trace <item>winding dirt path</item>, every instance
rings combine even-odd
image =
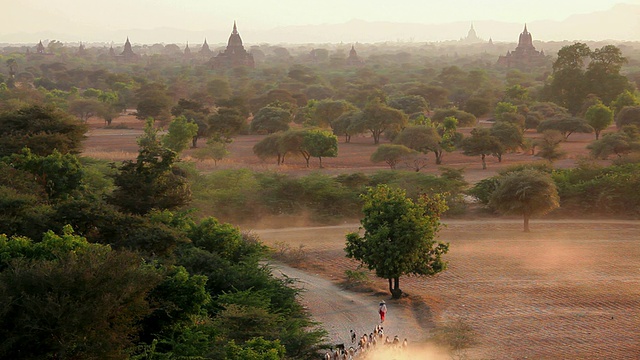
[[[304,227],[252,230],[267,245],[285,243],[294,248],[302,245],[307,254],[303,270],[275,263],[273,271],[299,280],[300,287],[304,289],[301,300],[315,319],[329,332],[328,342],[350,344],[349,330],[354,329],[358,335],[371,332],[378,322],[377,307],[380,300],[385,299],[390,312],[384,326],[386,335],[409,339],[410,343],[424,341],[438,325],[460,319],[474,329],[478,341],[468,354],[470,359],[488,358],[498,360],[526,359],[637,359],[640,347],[640,221],[610,220],[536,220],[531,223],[532,233],[522,233],[522,219],[478,219],[474,220],[446,220],[438,239],[450,243],[450,251],[446,256],[450,269],[435,277],[427,279],[406,277],[401,280],[402,289],[411,296],[397,301],[391,300],[386,289],[386,281],[374,278],[375,291],[364,293],[348,291],[339,286],[347,269],[354,270],[358,264],[344,257],[345,233],[358,230],[359,223],[325,227]]]
[[[332,344],[343,344],[347,347],[358,344],[352,344],[350,337],[350,330],[354,330],[358,337],[373,332],[375,326],[379,324],[383,327],[385,336],[389,336],[391,340],[396,335],[402,339],[406,338],[413,343],[424,339],[423,334],[429,330],[421,325],[411,308],[402,305],[387,303],[388,311],[385,322],[381,324],[378,314],[378,305],[380,300],[387,301],[389,297],[385,295],[372,295],[347,291],[336,285],[333,281],[325,279],[318,274],[310,273],[278,263],[272,265],[276,276],[283,274],[297,280],[297,286],[303,290],[301,302],[310,312],[315,320],[322,323],[323,327],[328,333],[327,341]]]

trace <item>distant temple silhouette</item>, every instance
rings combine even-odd
[[[212,68],[217,69],[223,68],[244,67],[255,67],[253,55],[245,50],[240,36],[237,30],[236,22],[234,21],[233,29],[228,41],[227,48],[210,60]]]
[[[213,52],[210,48],[207,42],[207,40],[205,37],[204,42],[201,48],[198,52],[198,56],[199,58],[208,60],[213,56]]]
[[[500,56],[497,62],[498,65],[509,67],[517,67],[521,68],[525,67],[542,65],[545,61],[545,56],[544,51],[537,51],[533,45],[532,40],[532,35],[528,32],[526,24],[523,31],[520,35],[518,45],[514,51],[508,51],[505,56]]]
[[[481,43],[485,42],[482,38],[478,37],[473,25],[472,23],[471,25],[467,37],[463,38],[460,39],[460,43],[465,44],[470,44]]]
[[[349,66],[361,66],[365,63],[364,62],[358,55],[354,47],[354,45],[352,45],[348,58],[346,60],[346,64]]]
[[[140,57],[139,55],[133,52],[132,46],[128,37],[127,37],[126,41],[124,45],[124,49],[121,54],[115,56],[115,57],[118,61],[131,62],[136,61],[141,58]]]

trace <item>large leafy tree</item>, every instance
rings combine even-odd
[[[345,139],[345,143],[350,143],[351,136],[364,132],[364,124],[362,120],[361,122],[362,112],[360,111],[351,111],[343,114],[332,122],[331,126],[335,135],[340,136],[344,135]]]
[[[220,107],[215,114],[208,117],[208,134],[213,137],[232,138],[246,128],[246,117],[238,109],[230,107]]]
[[[191,202],[191,191],[185,173],[174,164],[178,161],[177,153],[161,146],[152,129],[148,140],[141,146],[137,159],[124,161],[118,168],[118,172],[113,176],[116,188],[109,198],[110,202],[126,212],[137,214],[145,214],[154,209],[161,210],[170,210],[179,208]]]
[[[415,153],[415,151],[408,147],[403,145],[395,144],[382,144],[371,154],[370,160],[375,163],[384,162],[388,164],[391,169],[395,169],[397,164],[403,159]]]
[[[137,90],[135,95],[138,101],[137,104],[137,118],[144,119],[152,117],[161,121],[169,121],[171,114],[170,112],[172,104],[171,98],[167,94],[166,86],[158,83],[148,83]]]
[[[558,52],[558,57],[553,64],[553,74],[550,83],[545,86],[545,93],[550,100],[561,106],[566,108],[573,114],[578,112],[584,99],[587,94],[587,84],[584,77],[584,60],[592,53],[587,45],[583,43],[576,43],[562,48]]]
[[[490,130],[490,134],[498,139],[503,146],[504,150],[509,151],[515,151],[522,147],[524,143],[524,133],[523,129],[515,124],[509,122],[501,121],[496,123],[492,126]],[[497,155],[500,159],[501,155]]]
[[[550,83],[545,85],[543,92],[546,98],[568,109],[571,114],[577,114],[582,107],[583,103],[589,94],[597,95],[606,105],[616,99],[618,95],[631,88],[628,79],[620,73],[621,66],[627,61],[622,55],[621,50],[612,44],[592,51],[586,44],[580,42],[561,48],[558,52],[558,57],[553,65],[553,72]],[[585,63],[586,59],[590,60],[585,70]]]
[[[345,113],[355,110],[355,107],[350,103],[344,100],[321,100],[314,105],[311,112],[310,125],[321,127],[326,127],[332,124],[332,122]]]
[[[576,133],[590,133],[595,130],[588,124],[586,120],[578,117],[559,117],[546,120],[540,123],[537,128],[537,132],[541,133],[548,130],[556,130],[560,132],[566,140],[571,134]]]
[[[190,122],[183,116],[179,116],[173,119],[169,125],[167,134],[164,135],[161,140],[163,145],[167,148],[179,154],[184,150],[188,148],[193,139],[198,134],[198,126],[195,122]]]
[[[265,160],[269,158],[277,158],[277,164],[279,165],[284,162],[285,153],[281,147],[281,143],[282,133],[275,133],[267,136],[253,146],[253,150],[254,154],[260,158],[261,160]]]
[[[378,277],[388,279],[390,292],[394,298],[399,298],[402,294],[399,283],[400,277],[406,275],[433,275],[446,269],[446,263],[441,257],[448,252],[449,245],[435,240],[440,227],[440,216],[446,209],[446,205],[440,196],[429,197],[423,194],[415,201],[407,198],[404,190],[392,188],[385,184],[381,184],[362,195],[364,216],[361,221],[364,237],[355,232],[346,235],[346,252],[348,257],[359,261],[375,272]]]
[[[623,131],[604,134],[601,139],[594,141],[586,147],[590,150],[591,155],[595,158],[607,159],[612,153],[620,157],[633,151],[640,149],[640,145],[638,139]]]
[[[489,204],[501,212],[507,214],[515,214],[522,215],[524,220],[524,232],[530,232],[529,221],[532,216],[545,214],[559,206],[559,198],[556,186],[549,174],[531,169],[511,172],[504,175],[499,179],[499,184],[496,189],[492,194]]]
[[[596,140],[598,140],[602,131],[608,127],[613,123],[613,111],[608,107],[601,103],[589,107],[585,115],[588,124],[594,129]]]
[[[486,155],[493,155],[502,154],[504,151],[504,147],[500,140],[491,134],[490,128],[476,128],[471,131],[471,135],[463,140],[461,146],[463,150],[463,154],[469,156],[481,156],[482,164],[482,168],[486,170]]]
[[[279,131],[285,131],[289,129],[289,124],[291,121],[291,113],[287,110],[274,106],[267,106],[260,109],[255,115],[250,125],[251,132],[258,133],[263,132],[269,134]]]
[[[96,359],[100,358],[127,359],[126,350],[134,345],[133,340],[137,334],[139,322],[152,311],[147,296],[160,280],[160,275],[153,268],[142,263],[139,255],[131,252],[111,250],[109,246],[89,243],[84,239],[72,234],[70,225],[60,237],[49,231],[39,243],[26,238],[0,236],[0,270],[0,310],[0,357],[15,359]]]
[[[336,136],[329,131],[318,129],[310,129],[305,132],[302,145],[311,157],[317,157],[319,160],[320,168],[322,168],[322,157],[337,157],[338,153],[338,141]],[[309,165],[307,160],[307,162],[307,168]]]
[[[361,119],[362,123],[362,127],[371,132],[375,144],[379,143],[381,134],[386,131],[398,131],[407,124],[408,120],[405,114],[382,103],[378,98],[368,103],[363,111]]]
[[[634,125],[640,127],[640,106],[624,106],[620,111],[615,117],[616,127],[620,129],[627,125]]]
[[[35,154],[45,156],[56,150],[62,154],[79,152],[86,128],[80,121],[58,109],[53,107],[29,106],[18,110],[0,114],[0,157],[20,152],[22,148],[27,147]]]

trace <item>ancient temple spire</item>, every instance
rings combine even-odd
[[[235,19],[234,22],[232,34],[238,34],[237,27]]]

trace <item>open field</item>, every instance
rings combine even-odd
[[[307,292],[303,295],[307,306],[331,333],[331,339],[337,343],[346,341],[349,327],[361,328],[361,318],[372,325],[376,302],[384,297],[390,305],[389,334],[399,334],[401,338],[407,337],[413,342],[426,339],[437,325],[461,320],[472,326],[479,342],[467,354],[474,359],[637,359],[640,352],[640,246],[637,235],[640,230],[640,221],[532,221],[532,233],[523,233],[521,220],[452,221],[441,232],[439,238],[452,246],[446,256],[450,268],[434,278],[401,278],[401,286],[410,297],[394,302],[385,294],[386,280],[373,278],[379,294],[359,294],[360,298],[373,305],[374,310],[350,306],[347,301],[344,308],[327,311],[322,305],[341,297],[341,292],[352,293],[334,288]],[[344,257],[345,233],[357,230],[358,223],[343,226],[320,228],[295,228],[254,231],[269,245],[284,242],[295,248],[303,244],[307,255],[304,265],[306,272],[340,283],[346,269],[356,270],[357,263]],[[393,321],[394,317],[402,317],[402,324]],[[340,324],[345,318],[355,324]]]
[[[473,359],[640,359],[640,245],[638,241],[640,221],[531,220],[532,233],[523,233],[521,220],[497,219],[445,220],[446,226],[438,238],[451,244],[448,270],[433,279],[403,278],[400,285],[410,296],[390,304],[389,334],[398,334],[415,342],[424,340],[439,326],[459,320],[471,325],[477,335],[478,343],[467,354]],[[279,225],[257,220],[254,231],[270,246],[282,241],[294,248],[302,245],[307,257],[294,277],[304,277],[307,284],[314,284],[304,295],[304,303],[330,333],[330,340],[337,343],[346,341],[349,327],[356,327],[360,333],[371,331],[375,320],[375,306],[380,298],[388,299],[385,280],[372,278],[374,290],[364,293],[347,291],[337,286],[344,278],[344,270],[356,270],[356,263],[344,257],[345,233],[358,229],[358,224],[313,228],[306,227],[270,229]],[[262,162],[253,155],[252,147],[262,136],[239,136],[230,146],[231,155],[214,167],[213,162],[198,163],[197,168],[204,173],[218,169],[247,168],[297,174],[320,171],[330,174],[361,172],[371,173],[388,167],[368,161],[375,148],[370,137],[359,137],[346,144],[340,139],[338,158],[323,159],[324,169],[318,169],[317,159],[312,159],[310,170],[305,167],[303,159],[290,158],[284,167]],[[104,129],[102,123],[92,120],[83,155],[115,161],[135,158],[137,151],[136,138],[141,135],[142,122],[126,115],[113,121],[125,128]],[[506,154],[502,163],[488,157],[488,170],[481,170],[480,158],[471,158],[455,152],[445,155],[444,166],[464,168],[467,181],[474,182],[492,175],[506,166],[539,160],[528,153]],[[569,156],[553,165],[557,167],[571,167],[587,154],[586,145],[593,140],[593,134],[574,134],[562,146]],[[438,169],[429,155],[429,165],[421,172],[438,174]],[[188,149],[182,156],[186,161],[190,160]],[[538,136],[530,131],[528,137]]]
[[[372,163],[369,158],[376,148],[371,137],[367,136],[353,137],[350,143],[344,143],[344,138],[339,137],[338,158],[323,158],[324,169],[319,169],[318,159],[311,159],[310,168],[306,168],[304,159],[300,157],[288,156],[285,165],[277,166],[274,160],[270,162],[263,162],[253,154],[252,147],[265,135],[243,135],[235,138],[229,147],[230,155],[215,166],[213,161],[196,162],[197,169],[203,172],[208,172],[220,169],[250,168],[254,170],[268,170],[294,174],[303,174],[313,171],[321,171],[328,174],[336,174],[359,172],[370,173],[389,168],[385,163]],[[90,119],[88,137],[84,144],[83,154],[87,156],[114,161],[133,159],[137,156],[136,138],[142,134],[143,122],[130,115],[119,117],[113,121],[113,126],[124,127],[106,129],[103,122],[97,119]],[[487,157],[487,169],[482,171],[480,158],[464,156],[460,151],[444,154],[443,166],[464,169],[465,178],[472,183],[487,177],[495,175],[498,170],[515,164],[528,163],[543,160],[526,152],[505,154],[500,164],[495,157]],[[567,157],[554,163],[554,166],[559,168],[575,166],[577,162],[588,155],[587,145],[594,140],[594,134],[572,134],[568,141],[561,143],[562,150],[567,152]],[[439,169],[432,154],[427,154],[426,159],[427,166],[420,171],[424,173],[439,174]],[[189,156],[193,149],[188,149],[181,156],[186,161],[196,161]],[[531,138],[540,136],[530,129],[524,136]],[[462,128],[460,132],[468,134],[472,128]],[[201,140],[200,145],[204,146],[205,140]],[[381,143],[389,142],[381,138]],[[616,131],[613,126],[609,131]],[[482,122],[481,125],[491,126]]]

